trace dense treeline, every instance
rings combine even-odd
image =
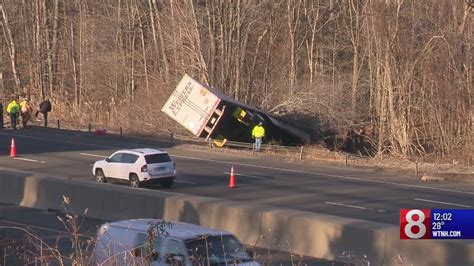
[[[38,99],[47,96],[53,98],[57,112],[76,120],[87,119],[130,126],[149,125],[164,129],[177,126],[158,111],[184,72],[221,90],[234,98],[273,113],[291,118],[294,124],[300,123],[317,134],[332,132],[345,132],[349,129],[363,127],[364,135],[375,153],[407,156],[432,153],[442,155],[472,147],[473,97],[473,2],[469,0],[448,0],[430,1],[408,0],[200,0],[188,1],[166,0],[0,0],[1,31],[0,50],[2,83],[6,96],[15,93]]]

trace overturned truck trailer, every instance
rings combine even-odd
[[[161,110],[196,136],[202,138],[219,140],[215,143],[219,145],[224,145],[227,140],[242,142],[252,142],[251,132],[254,126],[260,122],[262,122],[266,130],[266,142],[273,141],[286,145],[300,145],[309,142],[310,139],[308,134],[264,112],[237,101],[225,95],[216,89],[202,84],[185,74]]]

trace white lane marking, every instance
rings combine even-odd
[[[267,179],[264,177],[251,175],[241,174],[234,173],[235,176],[240,176],[253,178],[260,179]],[[224,174],[230,175],[232,173],[228,172],[224,172]]]
[[[198,183],[194,182],[183,180],[179,179],[181,180],[175,179],[174,182],[180,183],[191,184],[195,185]]]
[[[11,206],[9,205],[6,206],[0,205],[0,209],[16,208],[18,208],[18,206],[12,205]]]
[[[346,204],[334,202],[326,202],[324,203],[333,205],[346,207],[360,209],[373,211],[380,212],[386,212],[385,210],[381,209],[376,209],[360,206]]]
[[[458,190],[448,189],[426,186],[408,184],[392,182],[376,180],[361,178],[345,176],[339,175],[305,171],[281,168],[265,166],[254,165],[245,163],[231,162],[222,161],[210,159],[197,158],[193,157],[177,155],[172,155],[172,157],[204,161],[214,162],[232,165],[236,165],[252,167],[264,169],[284,171],[285,172],[289,172],[323,176],[332,177],[357,181],[362,181],[381,184],[391,185],[403,187],[417,188],[422,189],[450,192],[463,194],[474,195],[474,192],[462,191]]]
[[[0,219],[0,222],[18,226],[21,226],[29,228],[34,228],[57,233],[62,233],[71,235],[72,233],[67,231],[59,230],[45,227],[28,224],[21,223],[8,220]],[[81,237],[90,237],[92,236],[81,234],[76,233],[76,235],[77,235]]]
[[[95,154],[85,153],[80,153],[80,155],[92,157],[104,158],[108,157],[107,156]]]
[[[15,157],[12,159],[18,160],[30,162],[32,162],[44,164],[46,162],[44,161],[39,161],[34,159],[30,159],[21,157]]]
[[[351,205],[339,203],[333,202],[326,202],[324,203],[338,206],[350,207],[351,208],[362,209],[367,210],[367,208],[366,207]]]
[[[459,204],[455,203],[446,202],[431,200],[419,198],[414,198],[414,200],[426,202],[435,203],[446,205],[457,206],[459,207],[472,208],[472,206],[468,205]]]

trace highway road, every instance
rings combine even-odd
[[[173,146],[168,141],[152,140],[144,140],[115,136],[96,136],[91,134],[48,128],[49,129],[34,127],[15,131],[9,130],[0,130],[0,167],[15,169],[94,182],[91,167],[94,161],[103,158],[119,148],[159,147],[168,151],[176,161],[179,174],[174,186],[166,191],[272,206],[287,208],[392,224],[399,224],[399,209],[404,208],[474,208],[474,184],[458,182],[424,182],[412,177],[357,169],[319,165],[305,161],[296,161],[277,159],[261,154],[252,155],[248,153],[241,154],[212,151],[205,148],[193,149],[182,146]],[[232,165],[236,173],[238,188],[228,189],[229,173]],[[8,156],[12,137],[16,140],[18,158],[12,159]],[[151,189],[162,190],[160,187]]]

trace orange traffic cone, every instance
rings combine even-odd
[[[15,141],[13,137],[11,143],[10,157],[12,158],[16,157],[16,150]]]
[[[229,184],[229,188],[233,188],[237,187],[236,182],[235,176],[234,174],[234,170],[233,166],[231,166],[231,170]]]

